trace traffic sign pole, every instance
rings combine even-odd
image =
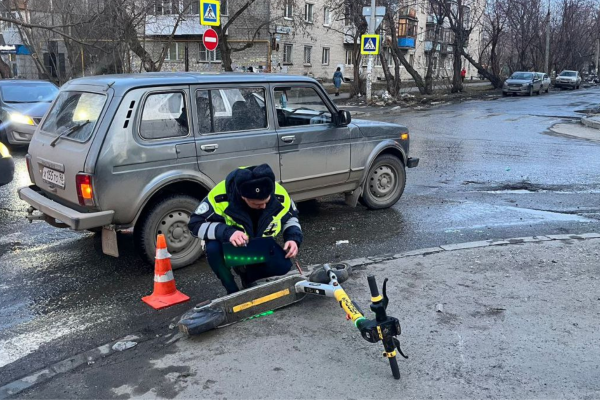
[[[374,59],[372,53],[369,56],[367,67],[367,75],[366,90],[367,104],[370,104],[372,101],[372,75],[373,63]],[[371,0],[371,11],[369,29],[369,34],[374,34],[376,29],[376,0]]]

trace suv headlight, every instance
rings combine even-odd
[[[13,122],[22,124],[27,125],[34,125],[34,122],[32,118],[26,115],[16,112],[11,112],[10,115],[10,120]]]

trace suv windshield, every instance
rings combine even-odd
[[[60,92],[41,129],[46,132],[58,135],[62,134],[76,126],[82,125],[80,129],[73,130],[73,134],[65,135],[70,139],[82,142],[86,141],[91,135],[105,103],[106,99],[104,95],[94,93],[76,92]]]
[[[559,75],[564,77],[566,76],[567,77],[572,77],[576,76],[576,73],[571,71],[564,71]]]
[[[531,73],[514,73],[511,77],[510,79],[517,80],[530,80],[533,78],[533,74]]]
[[[5,85],[1,87],[2,98],[5,103],[27,103],[48,102],[52,102],[58,92],[58,88],[51,83],[31,83],[15,84]]]

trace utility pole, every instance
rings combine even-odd
[[[546,18],[546,38],[545,59],[545,72],[546,74],[550,74],[549,62],[550,42],[550,1],[548,1],[548,10]]]
[[[368,59],[367,70],[366,94],[367,100],[367,104],[371,103],[372,99],[372,72],[374,60],[374,55],[370,54]],[[369,29],[369,34],[374,34],[376,29],[376,0],[371,0],[371,11]]]
[[[596,77],[600,71],[600,70],[598,67],[598,60],[600,57],[600,39],[596,39]]]

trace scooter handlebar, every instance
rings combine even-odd
[[[367,277],[371,295],[374,298],[380,296],[376,281],[375,277],[371,275]]]

